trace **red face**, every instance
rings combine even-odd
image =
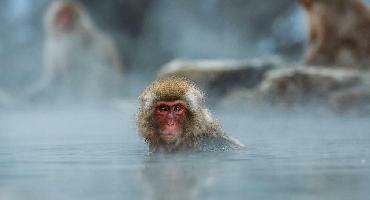
[[[155,110],[155,118],[158,123],[159,127],[159,136],[161,140],[167,143],[172,143],[176,141],[182,133],[183,128],[183,124],[186,119],[186,116],[188,111],[186,102],[181,100],[175,101],[160,101],[156,103]]]
[[[63,7],[57,12],[55,20],[55,25],[58,30],[62,31],[66,31],[71,30],[74,26],[77,19],[77,15],[75,10],[73,8],[67,7]]]

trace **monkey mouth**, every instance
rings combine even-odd
[[[164,130],[160,131],[159,135],[161,139],[162,140],[167,143],[171,143],[176,141],[178,137],[179,133],[177,127],[175,126],[169,126]]]
[[[162,136],[165,137],[175,137],[177,134],[174,132],[163,132],[159,134]]]
[[[175,142],[177,138],[177,134],[173,132],[168,132],[164,133],[160,133],[160,136],[161,140],[167,143],[171,143]]]
[[[162,136],[177,136],[177,131],[173,130],[166,129],[166,130],[161,131],[160,134]]]

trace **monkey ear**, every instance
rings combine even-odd
[[[146,110],[150,109],[153,105],[156,98],[156,95],[152,92],[146,92],[139,97],[141,101],[142,105],[142,107]]]
[[[299,0],[300,3],[303,7],[307,9],[311,8],[312,4],[313,4],[313,0]]]

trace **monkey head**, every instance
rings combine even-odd
[[[203,102],[203,94],[194,84],[179,78],[169,78],[165,79],[159,80],[150,85],[140,96],[141,105],[138,114],[138,127],[142,137],[146,140],[152,150],[159,146],[165,146],[169,148],[174,148],[180,145],[191,144],[193,139],[197,137],[202,131],[211,119],[211,118],[207,111],[202,108]]]
[[[69,4],[65,4],[58,10],[55,16],[54,23],[56,28],[61,31],[67,31],[73,29],[79,16],[74,7]]]
[[[60,0],[52,3],[49,7],[46,13],[44,25],[47,32],[52,32],[57,34],[60,33],[65,33],[72,32],[76,29],[81,28],[78,26],[91,26],[90,18],[87,14],[82,4],[76,2],[71,0]]]
[[[303,8],[307,9],[311,8],[312,4],[314,0],[299,0],[300,6],[301,4]]]
[[[170,153],[170,152],[193,151],[223,151],[233,149],[238,149],[243,146],[240,142],[225,134],[220,124],[213,118],[209,112],[203,105],[204,100],[202,92],[192,83],[180,78],[168,78],[156,81],[146,88],[139,98],[141,103],[137,116],[137,123],[139,131],[141,135],[149,145],[149,151],[153,153],[160,152]]]

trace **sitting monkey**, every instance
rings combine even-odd
[[[370,10],[365,1],[363,0],[298,0],[306,12],[308,21],[309,35],[308,49],[306,57],[306,64],[321,66],[338,66],[350,68],[365,69],[370,69]]]
[[[176,78],[169,78],[156,81],[149,86],[140,96],[141,104],[137,117],[137,123],[140,134],[148,144],[150,152],[168,152],[191,151],[223,151],[242,148],[243,144],[225,134],[220,125],[210,114],[207,109],[203,108],[203,94],[195,85],[182,79]]]
[[[44,46],[44,66],[43,73],[38,81],[31,85],[25,93],[25,96],[32,99],[39,96],[46,97],[53,99],[72,100],[72,102],[91,102],[91,100],[111,100],[120,97],[123,84],[123,67],[122,60],[115,45],[113,40],[99,29],[94,23],[84,6],[76,1],[72,0],[60,0],[53,1],[47,9],[44,19],[45,39]]]

